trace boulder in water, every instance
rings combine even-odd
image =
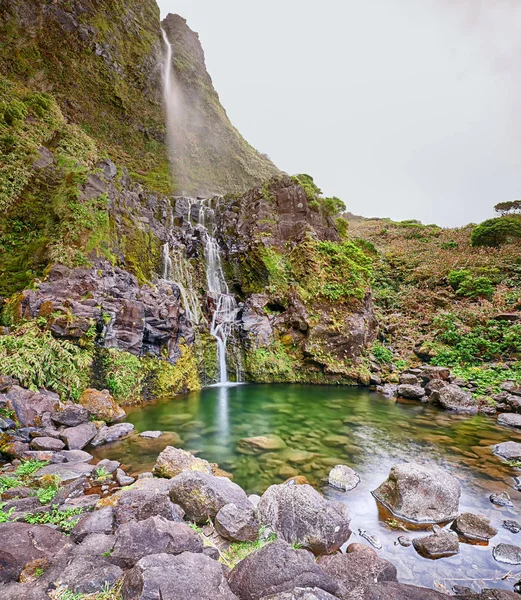
[[[454,384],[450,384],[441,388],[440,390],[432,392],[429,398],[432,402],[437,403],[445,409],[460,412],[473,413],[473,414],[478,412],[478,406],[477,402],[473,397],[471,393],[462,389],[458,386]]]
[[[420,555],[431,559],[435,559],[453,556],[459,552],[459,544],[457,535],[447,531],[440,531],[440,532],[432,534],[428,536],[413,539],[413,546]]]
[[[349,491],[355,488],[360,482],[360,477],[353,469],[345,465],[336,465],[329,473],[328,481],[331,486],[345,491]]]
[[[244,454],[259,454],[265,452],[280,450],[286,448],[286,443],[278,435],[267,435],[263,436],[259,436],[247,438],[243,438],[238,441],[237,447],[238,451]]]
[[[425,390],[419,385],[406,384],[402,384],[398,386],[397,391],[398,396],[403,398],[410,399],[421,399],[425,394]]]
[[[406,463],[396,466],[391,469],[388,479],[372,492],[375,498],[387,508],[396,516],[418,523],[436,523],[448,521],[454,519],[458,513],[461,488],[459,481],[450,474],[436,466],[428,466],[415,463]]]
[[[115,402],[113,398],[107,390],[100,391],[93,389],[86,389],[81,395],[78,401],[79,404],[89,410],[91,414],[95,416],[99,420],[109,423],[113,423],[123,421],[126,417],[125,411]]]
[[[494,547],[492,553],[495,560],[499,562],[512,565],[516,565],[521,564],[521,549],[519,546],[501,543]]]
[[[477,515],[470,513],[463,513],[457,517],[450,527],[462,537],[470,541],[476,541],[485,542],[489,540],[498,533],[496,529],[490,525],[490,520],[482,515]]]
[[[494,453],[503,458],[507,460],[514,460],[521,459],[521,443],[510,441],[498,444],[494,446]]]
[[[196,457],[189,452],[172,446],[167,446],[159,455],[153,469],[154,474],[159,477],[171,478],[175,477],[184,471],[195,471],[208,474],[212,474],[212,467],[208,461]]]

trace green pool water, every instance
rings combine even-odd
[[[492,546],[500,542],[521,545],[521,533],[516,535],[501,527],[504,519],[521,520],[521,493],[513,489],[513,477],[521,473],[494,455],[491,447],[506,440],[521,441],[521,434],[512,429],[500,426],[491,417],[455,415],[418,402],[397,402],[361,388],[329,387],[298,385],[241,385],[230,387],[211,387],[183,397],[162,400],[128,411],[128,421],[134,424],[137,432],[160,429],[166,433],[158,440],[147,440],[136,435],[96,450],[96,456],[117,459],[133,474],[151,470],[159,451],[173,442],[232,473],[234,480],[249,493],[261,494],[270,484],[282,482],[294,475],[303,475],[327,497],[345,502],[351,511],[353,535],[350,540],[366,543],[359,535],[359,528],[379,537],[383,545],[380,555],[392,561],[398,567],[400,581],[449,590],[455,584],[479,589],[486,586],[510,589],[521,576],[521,568],[498,564],[491,556]],[[460,553],[454,557],[432,561],[419,557],[413,549],[395,545],[397,537],[405,532],[391,529],[387,521],[391,516],[378,506],[371,493],[387,476],[391,466],[408,461],[437,464],[457,477],[462,485],[461,510],[487,515],[499,532],[488,547],[460,544]],[[356,489],[344,494],[327,486],[327,473],[336,464],[348,464],[360,474],[361,482]],[[256,455],[242,454],[237,445],[241,438],[275,434],[285,442],[285,448]],[[497,508],[490,503],[489,494],[507,490],[515,508]],[[425,533],[412,530],[408,535],[412,537]]]

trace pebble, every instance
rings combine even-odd
[[[369,534],[368,533],[367,531],[363,529],[359,529],[359,535],[363,538],[367,540],[374,548],[378,549],[382,549],[382,544],[380,540],[377,536]]]
[[[508,493],[504,492],[494,494],[490,495],[489,499],[492,504],[502,507],[513,507],[513,504]]]
[[[397,539],[397,543],[402,546],[404,547],[408,547],[411,546],[412,542],[410,538],[406,536],[399,536]]]
[[[507,520],[503,521],[503,527],[508,530],[512,533],[516,534],[520,532],[521,530],[521,524],[513,520]]]
[[[140,433],[140,437],[147,438],[156,439],[162,436],[164,432],[160,431],[147,431]]]

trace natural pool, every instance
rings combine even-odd
[[[448,590],[453,586],[512,588],[521,577],[521,568],[497,563],[491,556],[492,546],[502,542],[521,545],[521,534],[513,534],[502,527],[503,519],[521,520],[521,493],[513,489],[513,476],[520,473],[492,453],[491,445],[508,440],[521,442],[521,432],[497,425],[491,417],[455,415],[418,402],[397,402],[361,388],[323,387],[300,385],[241,385],[230,387],[211,387],[195,393],[129,410],[128,421],[134,423],[137,432],[159,429],[168,433],[156,440],[146,440],[136,435],[97,450],[95,456],[118,459],[132,474],[150,470],[163,447],[177,440],[177,445],[219,465],[233,474],[234,480],[248,492],[261,494],[271,483],[281,483],[292,475],[301,474],[328,497],[343,501],[348,505],[352,517],[350,542],[367,542],[358,535],[359,528],[379,537],[384,547],[378,553],[395,564],[401,582]],[[391,516],[380,509],[370,493],[386,478],[392,465],[411,460],[436,464],[448,470],[460,480],[462,487],[460,509],[486,515],[499,532],[489,546],[460,544],[460,553],[454,557],[430,561],[419,556],[412,546],[407,548],[395,544],[396,539],[405,532],[391,529],[385,522]],[[241,454],[236,447],[240,438],[276,433],[286,442],[286,449],[254,456]],[[336,464],[348,464],[360,474],[361,482],[356,489],[346,493],[336,491],[327,485],[328,471]],[[514,504],[514,508],[499,508],[490,503],[489,494],[507,490]],[[411,531],[408,535],[414,537],[424,533]]]

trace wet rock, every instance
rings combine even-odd
[[[303,550],[294,550],[288,543],[278,541],[269,544],[257,551],[252,553],[236,565],[229,575],[228,580],[231,590],[243,600],[257,600],[278,593],[290,591],[297,587],[317,587],[334,595],[338,588],[338,584],[314,561],[312,555]]]
[[[81,478],[82,476],[91,474],[95,467],[96,466],[82,462],[76,463],[67,463],[51,464],[39,470],[35,473],[35,477],[39,478],[45,475],[55,475],[60,478],[62,483],[66,483],[73,480]]]
[[[521,428],[521,414],[511,413],[505,413],[498,416],[497,422],[498,424],[512,427],[517,428]]]
[[[66,444],[69,450],[80,450],[89,444],[97,434],[97,429],[94,423],[89,422],[63,430],[61,434],[61,438]]]
[[[55,563],[64,562],[72,552],[73,546],[67,536],[60,532],[43,525],[33,525],[18,522],[14,523],[0,523],[0,537],[1,541],[0,564],[2,568],[0,572],[0,577],[4,582],[16,580],[22,571],[29,562],[39,559],[43,559]]]
[[[387,397],[395,397],[397,394],[397,390],[398,386],[394,384],[388,383],[387,383],[382,386],[378,386],[376,391]]]
[[[381,385],[382,381],[381,377],[378,375],[374,373],[371,373],[369,384],[371,386],[377,386]]]
[[[478,406],[477,401],[473,398],[472,394],[467,391],[462,390],[458,385],[450,384],[437,391],[433,391],[430,396],[430,400],[438,404],[445,409],[460,412],[472,413],[473,414],[478,412]]]
[[[521,443],[510,441],[498,444],[494,446],[494,453],[503,458],[507,460],[512,460],[521,459]]]
[[[360,537],[361,537],[367,540],[371,545],[372,546],[377,549],[382,549],[382,544],[380,540],[377,535],[369,534],[366,530],[362,529],[358,530]]]
[[[397,539],[398,544],[404,547],[408,547],[411,546],[412,542],[410,538],[406,536],[399,536]]]
[[[64,463],[73,463],[90,462],[93,458],[93,456],[87,452],[82,450],[64,450],[54,454],[51,460],[51,462],[55,464]]]
[[[117,469],[116,474],[116,479],[119,485],[123,487],[131,485],[135,480],[135,478],[130,476],[127,474],[121,469]]]
[[[59,399],[46,395],[27,390],[17,385],[13,385],[6,395],[10,406],[15,412],[17,419],[23,427],[36,427],[41,425],[45,413],[50,413],[56,410],[59,406]]]
[[[102,534],[109,535],[113,533],[114,529],[114,511],[112,507],[106,507],[88,514],[82,515],[78,522],[71,531],[70,538],[76,543],[81,543],[88,535],[95,534]]]
[[[51,414],[52,421],[60,425],[64,425],[68,427],[74,427],[80,425],[89,421],[91,414],[89,410],[79,405],[69,405],[62,410]]]
[[[119,406],[118,406],[110,394],[107,390],[100,391],[93,389],[88,389],[83,392],[78,401],[80,405],[89,410],[97,419],[110,423],[120,422],[126,418],[126,412]]]
[[[195,553],[186,552],[180,555],[158,554],[144,557],[129,571],[125,575],[121,592],[123,600],[156,600],[161,597],[165,600],[188,600],[187,590],[193,600],[238,600],[237,596],[232,593],[227,583],[222,565],[216,561],[201,553]]]
[[[120,466],[121,463],[107,459],[102,459],[96,466],[96,471],[99,472],[102,470],[107,473],[111,475],[115,473]]]
[[[331,553],[337,550],[349,539],[351,532],[349,527],[350,517],[345,504],[324,499],[318,492],[308,485],[293,486],[279,485],[272,485],[263,494],[258,506],[259,520],[277,533],[278,537],[290,543],[298,543],[318,555]]]
[[[512,565],[516,565],[521,564],[521,548],[518,546],[502,543],[494,547],[492,553],[495,560],[499,562]]]
[[[262,600],[338,600],[338,597],[316,587],[312,587],[305,588],[299,587],[287,592],[283,592],[263,597]]]
[[[493,528],[490,524],[490,520],[482,515],[475,515],[471,513],[463,513],[457,517],[451,526],[451,528],[464,538],[471,541],[488,541],[498,533],[497,529]]]
[[[424,389],[427,396],[431,396],[432,393],[440,391],[442,388],[448,385],[448,381],[440,379],[434,379],[427,382]]]
[[[426,558],[435,559],[452,556],[459,552],[459,544],[457,536],[447,531],[440,531],[442,532],[432,534],[428,536],[413,539],[413,546],[420,555]]]
[[[420,385],[400,384],[397,389],[397,396],[408,399],[421,399],[425,395],[425,391]]]
[[[240,506],[249,506],[246,494],[240,487],[225,477],[218,477],[204,473],[192,471],[184,471],[171,480],[170,500],[185,510],[187,519],[200,523],[204,523],[210,518],[214,518],[222,507],[231,503]]]
[[[419,381],[418,377],[414,374],[410,373],[404,373],[400,376],[399,383],[401,385],[405,385],[418,386],[419,382]]]
[[[513,520],[507,520],[503,521],[503,527],[511,532],[511,533],[516,534],[520,532],[521,530],[521,524]]]
[[[159,455],[153,469],[154,474],[159,477],[171,478],[175,477],[184,471],[194,471],[201,472],[212,475],[212,467],[208,461],[196,457],[183,449],[167,446]]]
[[[455,518],[458,512],[461,489],[458,480],[447,472],[436,466],[428,466],[415,463],[405,463],[392,468],[389,475],[388,479],[372,492],[376,499],[384,505],[395,515],[417,523],[434,523],[448,521]]]
[[[222,507],[215,517],[215,529],[220,536],[232,541],[253,541],[258,538],[259,528],[259,524],[255,515],[255,510],[253,506],[238,506],[232,503]]]
[[[332,447],[341,447],[349,445],[350,440],[347,436],[334,434],[330,434],[325,436],[322,441],[325,446]]]
[[[115,425],[102,427],[91,441],[91,446],[98,446],[115,441],[131,433],[134,429],[134,425],[130,423],[120,423]]]
[[[110,559],[126,568],[131,567],[143,557],[156,554],[180,554],[184,552],[200,553],[203,549],[203,543],[201,538],[192,528],[185,524],[173,522],[158,516],[154,516],[142,521],[130,521],[120,526],[116,532],[116,539]]]
[[[385,582],[369,587],[365,590],[361,600],[447,600],[451,597],[430,589],[424,588],[392,582]]]
[[[152,439],[156,439],[162,436],[164,432],[160,431],[147,431],[140,433],[140,437]]]
[[[349,491],[355,488],[360,483],[360,476],[352,469],[345,465],[337,465],[329,473],[328,481],[331,486],[345,491]]]
[[[341,598],[358,598],[362,596],[364,589],[375,583],[387,581],[397,581],[397,570],[389,561],[379,558],[376,553],[356,552],[345,554],[338,554],[330,556],[321,557],[318,561],[319,566],[340,586],[336,594]]]
[[[496,506],[507,507],[513,507],[513,504],[508,493],[504,492],[493,494],[489,496],[490,502]]]
[[[238,441],[237,447],[238,451],[244,454],[259,454],[265,452],[281,450],[281,449],[286,448],[286,443],[278,435],[267,435],[265,436],[260,436],[247,438],[243,438]]]
[[[121,568],[109,562],[101,556],[77,556],[63,569],[55,570],[46,576],[58,587],[63,586],[76,594],[90,594],[102,592],[108,588],[113,586],[122,576],[123,572]]]
[[[66,446],[61,440],[53,438],[47,437],[37,437],[32,440],[30,444],[30,448],[37,451],[47,451],[54,452],[62,450]]]

